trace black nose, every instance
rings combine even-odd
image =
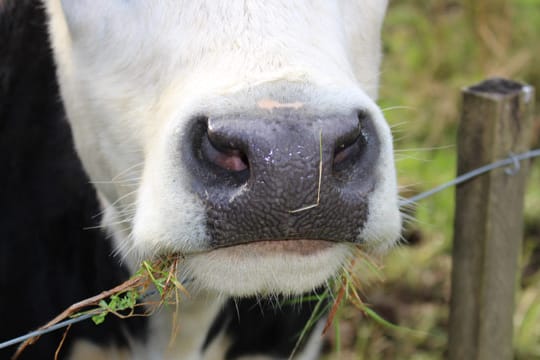
[[[356,242],[368,213],[367,196],[374,187],[376,179],[374,170],[379,153],[379,141],[369,114],[362,111],[354,111],[347,115],[321,115],[286,109],[277,109],[271,112],[251,114],[232,114],[197,118],[183,148],[184,159],[192,174],[192,188],[197,192],[207,208],[208,228],[215,248],[253,241],[268,240],[305,239]]]

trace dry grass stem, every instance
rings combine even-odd
[[[319,206],[320,204],[320,199],[322,179],[323,165],[323,159],[322,138],[322,128],[319,132],[319,162],[318,185],[316,203],[309,205],[293,210],[289,210],[289,214],[293,214],[305,211]]]
[[[72,325],[71,324],[67,326],[64,332],[61,340],[55,352],[54,356],[54,360],[58,360],[59,355],[66,338],[68,333],[71,328]]]

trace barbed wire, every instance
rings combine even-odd
[[[507,158],[499,160],[463,174],[450,181],[425,192],[423,192],[407,199],[403,199],[399,203],[400,208],[414,205],[421,200],[444,190],[450,187],[458,185],[483,174],[498,168],[512,166],[511,168],[507,168],[505,172],[510,176],[517,174],[520,170],[520,162],[531,158],[540,157],[540,148],[522,153],[516,155],[512,154]],[[0,349],[15,345],[31,338],[37,337],[85,320],[91,318],[94,314],[85,314],[74,318],[63,321],[44,329],[39,329],[18,337],[0,343]],[[157,291],[153,290],[142,295],[140,300],[152,295]]]
[[[465,173],[448,182],[427,191],[403,200],[399,202],[399,206],[402,207],[413,205],[418,201],[433,195],[450,187],[458,185],[478,176],[498,168],[513,165],[513,168],[506,169],[506,173],[509,175],[515,175],[520,169],[520,162],[524,160],[536,157],[540,157],[540,148],[522,153],[516,155],[512,154],[507,158],[500,160],[494,162]]]

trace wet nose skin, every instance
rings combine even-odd
[[[206,207],[208,231],[212,242],[211,247],[221,247],[262,240],[292,240],[296,239],[325,240],[340,242],[359,242],[358,236],[369,212],[367,200],[377,181],[375,168],[379,153],[379,140],[369,114],[357,111],[344,115],[318,115],[290,109],[276,109],[271,112],[248,114],[231,114],[198,118],[195,122],[183,149],[184,160],[192,175],[192,188],[199,195]]]

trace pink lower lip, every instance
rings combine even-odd
[[[243,256],[271,254],[285,254],[290,253],[298,255],[312,255],[332,247],[335,243],[323,240],[308,240],[302,239],[300,240],[268,240],[251,242],[218,249],[221,251],[229,252],[233,255]]]

